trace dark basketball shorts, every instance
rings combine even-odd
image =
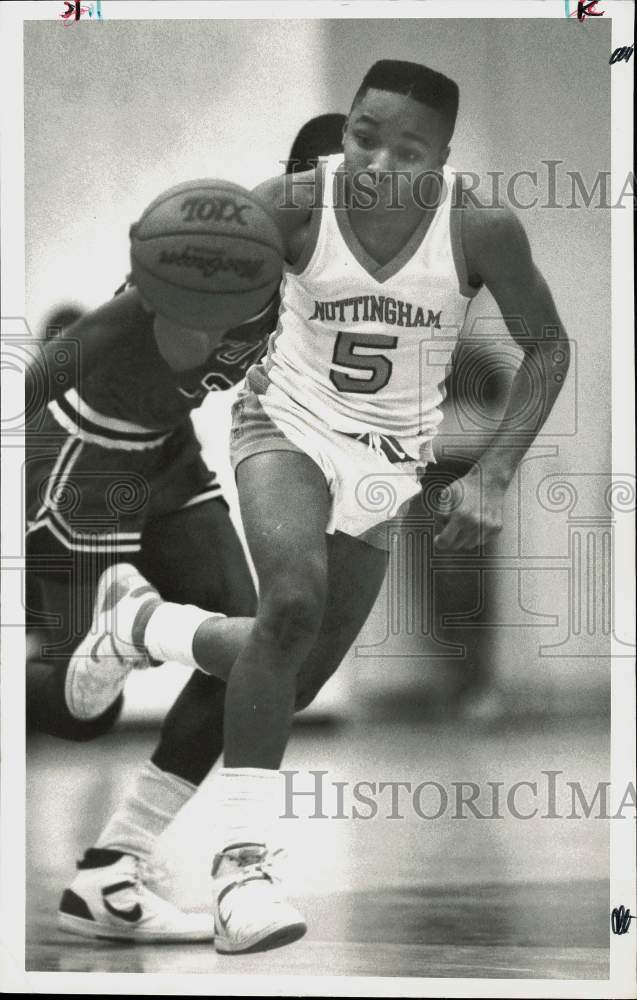
[[[24,487],[26,526],[25,550],[26,574],[25,613],[27,629],[39,631],[42,655],[66,661],[90,625],[97,583],[103,571],[114,562],[139,562],[143,555],[144,527],[159,518],[214,499],[228,508],[216,476],[204,463],[191,419],[169,432],[152,431],[127,421],[105,417],[90,408],[73,392],[59,404],[51,404],[37,433],[27,433]]]

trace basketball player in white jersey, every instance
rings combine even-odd
[[[387,565],[387,522],[419,492],[419,478],[433,458],[432,441],[439,421],[440,385],[472,297],[484,285],[492,292],[513,337],[524,352],[501,425],[477,467],[452,486],[452,508],[435,541],[440,550],[473,549],[502,525],[503,497],[517,465],[549,415],[568,369],[568,341],[547,285],[533,261],[523,225],[507,207],[485,210],[453,197],[459,186],[447,161],[458,108],[458,88],[452,80],[419,64],[383,60],[372,67],[356,94],[344,132],[344,156],[330,157],[311,173],[270,180],[256,189],[278,219],[286,247],[281,310],[265,361],[251,368],[233,413],[231,448],[246,536],[259,579],[259,606],[255,622],[217,619],[152,598],[136,616],[149,654],[157,659],[176,658],[227,679],[224,732],[224,765],[218,779],[214,905],[217,949],[234,952],[292,939],[305,930],[304,918],[280,897],[268,865],[271,822],[283,810],[278,781],[296,699],[309,699],[339,663],[365,621],[380,589]],[[528,402],[529,384],[538,398],[526,428],[517,419]],[[505,430],[516,417],[515,440]]]

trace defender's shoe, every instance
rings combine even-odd
[[[142,942],[178,942],[212,940],[214,936],[214,926],[210,913],[186,913],[154,893],[144,883],[153,876],[151,870],[133,856],[106,849],[89,849],[78,865],[79,873],[63,894],[58,911],[58,924],[62,930],[85,937],[115,939]]]
[[[303,936],[307,928],[303,916],[282,897],[279,882],[271,869],[275,854],[269,854],[264,844],[232,844],[215,856],[212,869],[215,936],[215,949],[222,953],[232,953],[263,950],[289,943]]]
[[[159,595],[133,565],[119,562],[107,568],[99,580],[91,626],[87,635],[78,646],[70,659],[66,674],[65,695],[70,711],[76,718],[85,720],[98,717],[114,702],[123,688],[127,676],[132,669],[143,669],[152,665],[143,644],[143,634],[135,635],[134,623],[139,610],[149,600],[159,600]]]

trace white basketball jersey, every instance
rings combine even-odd
[[[270,338],[267,358],[259,368],[268,380],[337,431],[360,433],[374,431],[401,438],[432,437],[442,417],[438,407],[444,396],[440,390],[474,290],[468,286],[462,256],[458,209],[452,210],[454,171],[445,166],[443,196],[427,231],[425,218],[396,257],[382,266],[372,259],[355,237],[345,208],[336,208],[335,192],[342,179],[343,158],[341,154],[327,158],[319,167],[323,177],[322,209],[315,209],[308,246],[299,264],[284,271],[278,328]]]

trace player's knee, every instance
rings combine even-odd
[[[109,733],[114,727],[121,713],[123,705],[123,697],[121,693],[113,704],[101,715],[97,718],[85,720],[72,716],[68,710],[63,708],[56,711],[42,711],[34,710],[32,706],[27,706],[27,728],[33,732],[42,732],[58,738],[75,742],[89,742]]]
[[[94,719],[82,720],[74,718],[69,719],[66,727],[65,738],[78,742],[89,742],[111,732],[119,718],[123,707],[123,694],[120,694],[114,703],[101,715]]]
[[[75,720],[64,728],[63,732],[54,734],[71,741],[81,743],[90,742],[111,731],[114,725],[114,720],[107,725],[100,723],[99,725],[93,724],[92,720],[78,722]]]
[[[318,634],[322,622],[324,606],[324,597],[320,590],[302,586],[296,587],[287,584],[263,600],[257,618],[257,627],[266,640],[274,644],[282,651],[291,651],[300,647],[309,647]]]

